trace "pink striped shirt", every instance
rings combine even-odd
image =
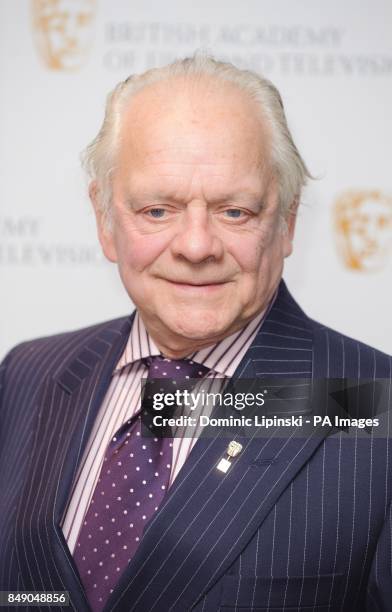
[[[90,503],[100,472],[106,449],[111,439],[122,425],[140,410],[141,400],[141,380],[147,377],[148,368],[142,363],[143,358],[160,354],[159,350],[146,329],[138,312],[136,312],[126,346],[114,370],[111,382],[99,411],[77,473],[62,521],[62,529],[71,553],[73,552],[81,526]],[[215,344],[192,353],[188,358],[210,369],[206,378],[225,381],[233,375],[263,322],[266,311],[265,310],[239,331],[227,337]],[[197,437],[174,437],[173,442],[173,457],[170,484],[174,481],[196,442]]]

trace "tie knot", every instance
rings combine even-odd
[[[207,368],[189,359],[173,360],[160,355],[152,357],[143,360],[149,369],[147,378],[144,386],[142,404],[143,408],[142,415],[142,423],[145,428],[144,435],[148,435],[146,431],[151,435],[158,437],[172,437],[173,434],[170,428],[154,425],[154,417],[159,409],[159,414],[163,417],[171,417],[175,416],[175,410],[183,410],[183,405],[177,396],[173,404],[173,393],[188,391],[190,392],[194,387],[196,383],[196,379],[200,380],[209,372]],[[163,400],[163,396],[171,397],[170,404]],[[158,408],[155,402],[156,398],[161,403]]]
[[[148,378],[174,380],[176,381],[190,379],[198,379],[203,377],[208,373],[208,368],[189,359],[183,359],[177,360],[166,358],[160,355],[159,356],[149,357],[145,360],[145,362],[149,369]]]

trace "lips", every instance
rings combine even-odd
[[[173,289],[191,294],[212,293],[221,289],[221,288],[228,283],[224,281],[199,283],[169,280],[166,279],[169,284],[173,287]]]
[[[199,282],[185,281],[181,280],[177,280],[165,279],[172,284],[179,285],[197,287],[215,286],[224,284],[228,281],[217,281]]]

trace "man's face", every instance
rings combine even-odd
[[[261,124],[255,104],[230,85],[213,86],[207,82],[191,86],[176,81],[151,86],[136,94],[123,118],[118,162],[113,179],[113,226],[111,232],[106,230],[98,213],[100,237],[106,256],[117,263],[124,286],[140,312],[149,331],[161,350],[174,357],[213,343],[239,329],[267,306],[281,278],[284,257],[290,254],[294,221],[290,220],[288,232],[282,232],[282,220],[279,213],[276,184],[270,171],[268,130]]]

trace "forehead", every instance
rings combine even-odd
[[[249,96],[230,83],[215,82],[210,78],[195,80],[177,78],[147,86],[131,98],[124,110],[121,122],[119,156],[119,163],[170,163],[174,162],[193,163],[204,165],[225,164],[238,164],[263,165],[267,161],[270,140],[269,131],[257,105]]]

